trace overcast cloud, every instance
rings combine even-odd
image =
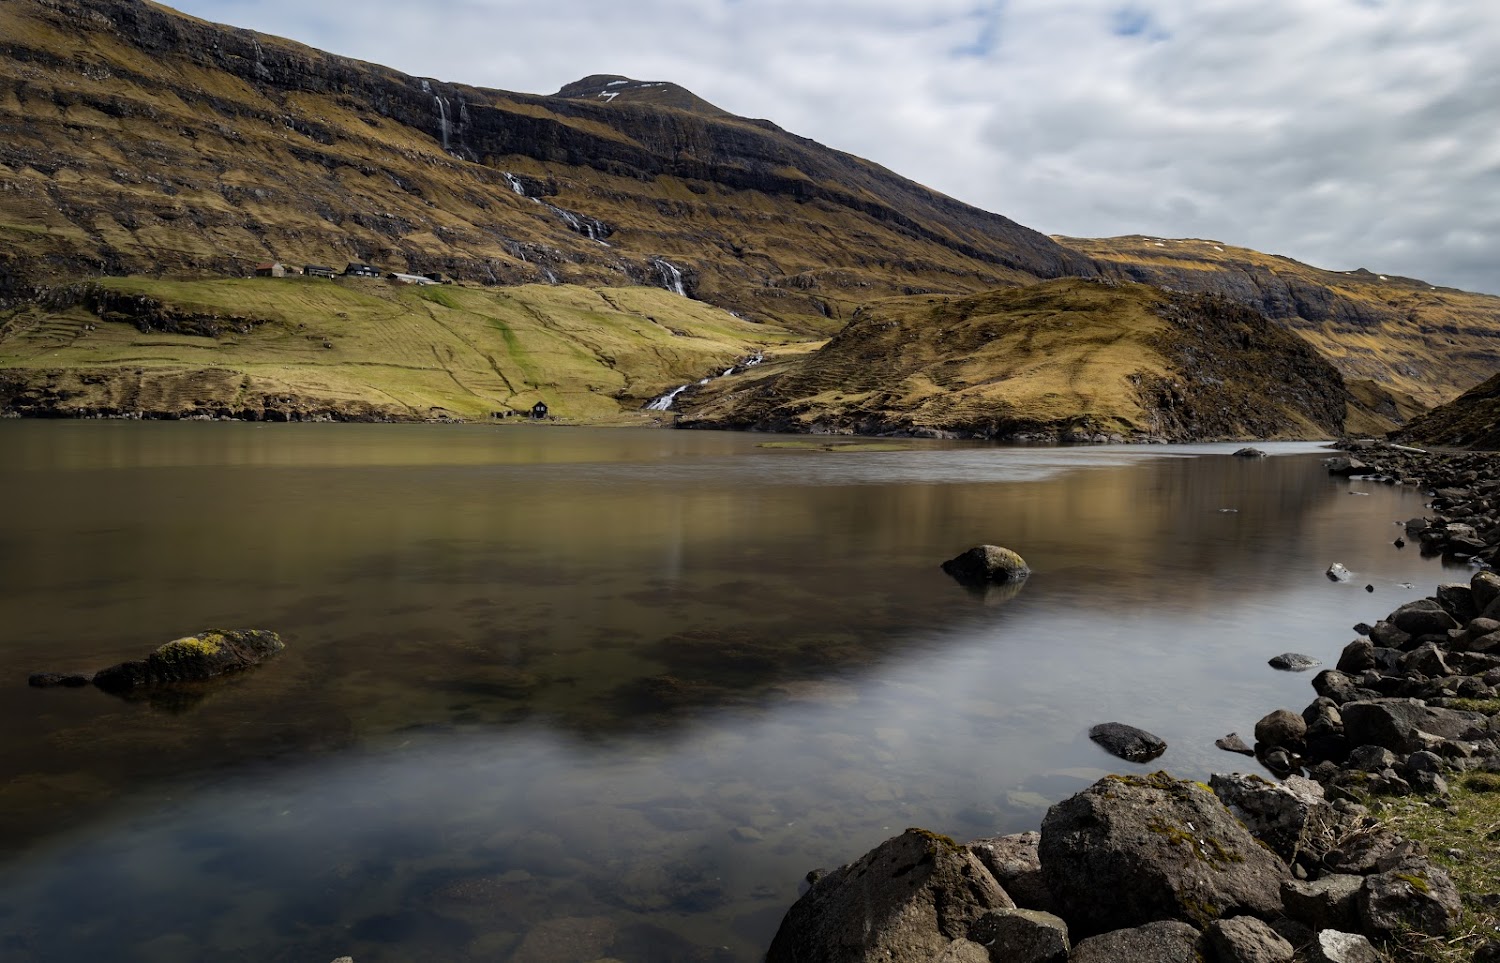
[[[543,94],[590,73],[616,73],[643,80],[671,80],[734,113],[771,119],[788,130],[875,161],[928,186],[1048,233],[1088,236],[1127,234],[1214,238],[1340,270],[1359,267],[1499,294],[1500,288],[1500,5],[1493,0],[857,0],[635,0],[631,2],[432,0],[420,5],[391,0],[177,0],[175,6],[200,17],[257,29],[425,77]]]

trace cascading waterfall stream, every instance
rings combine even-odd
[[[718,375],[713,375],[679,386],[653,400],[646,405],[644,410],[663,412],[670,410],[681,393],[692,387],[707,385],[713,381],[756,366],[763,362],[765,355],[758,353],[726,369]]]
[[[663,282],[664,287],[680,296],[687,297],[683,283],[681,270],[670,262],[663,258],[653,258],[651,263],[655,266]]]
[[[443,97],[435,95],[434,97],[439,115],[442,148],[446,152],[450,152],[451,129],[447,114],[447,107]]]

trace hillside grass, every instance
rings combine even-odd
[[[305,398],[398,407],[419,418],[436,409],[465,419],[527,409],[541,400],[562,418],[596,422],[639,410],[651,397],[725,367],[746,356],[799,340],[779,327],[745,321],[710,306],[657,289],[529,285],[510,288],[406,287],[383,282],[300,278],[187,281],[123,278],[98,282],[104,290],[154,299],[163,305],[162,315],[222,319],[227,327],[219,336],[142,331],[127,320],[102,320],[80,307],[54,313],[32,307],[0,321],[0,369],[46,373],[73,370],[106,375],[99,393],[108,391],[108,375],[197,372],[219,376],[197,378],[199,397],[179,399],[181,405],[235,401],[226,396],[248,384],[261,392],[282,389]]]

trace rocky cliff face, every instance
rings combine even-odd
[[[590,77],[549,97],[495,91],[413,77],[258,34],[211,25],[138,0],[6,0],[0,7],[0,252],[10,273],[38,279],[88,272],[243,274],[258,260],[328,263],[367,259],[389,270],[440,272],[478,282],[568,281],[673,285],[732,309],[829,323],[869,296],[916,290],[962,291],[1094,270],[1088,261],[1040,234],[937,194],[867,162],[788,134],[770,123],[732,117],[672,85]]]
[[[1495,450],[1500,450],[1500,375],[1495,375],[1471,389],[1450,403],[1438,407],[1409,422],[1399,433],[1405,439],[1427,445]]]

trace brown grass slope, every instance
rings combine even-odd
[[[1400,433],[1401,437],[1416,443],[1434,446],[1500,450],[1500,373],[1471,388],[1453,401],[1433,409],[1407,423]]]
[[[1097,434],[1164,439],[1329,437],[1341,431],[1349,396],[1339,373],[1304,341],[1245,307],[1215,296],[1172,294],[1146,286],[1068,279],[960,299],[898,298],[869,307],[826,345],[811,353],[717,382],[686,400],[681,425],[866,434],[948,434],[978,438],[1091,437]]]
[[[1106,275],[1183,291],[1215,293],[1248,304],[1303,336],[1353,380],[1372,380],[1427,407],[1446,402],[1500,368],[1500,298],[1434,286],[1422,281],[1360,270],[1342,272],[1323,270],[1289,259],[1207,240],[1179,240],[1133,236],[1103,239],[1058,238],[1062,243],[1095,260]]]
[[[660,257],[678,266],[694,296],[756,318],[789,320],[827,332],[869,297],[926,291],[965,292],[1071,273],[1093,273],[1091,264],[1043,235],[940,195],[867,162],[787,133],[769,122],[733,117],[674,86],[588,78],[551,96],[509,93],[414,77],[260,34],[209,24],[141,0],[6,0],[0,4],[0,258],[14,295],[33,283],[82,274],[244,275],[257,260],[281,259],[294,264],[370,260],[389,270],[438,271],[481,283],[666,284]]]

